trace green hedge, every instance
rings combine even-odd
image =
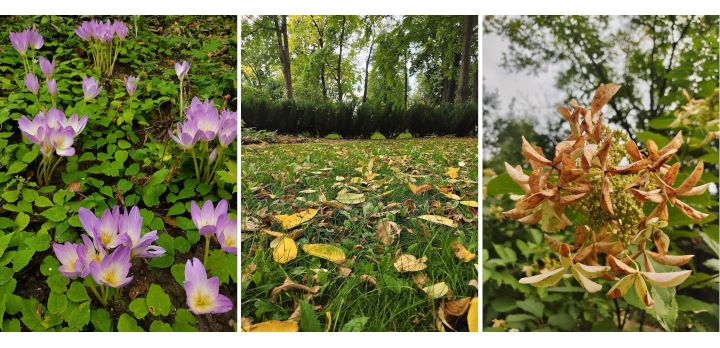
[[[408,129],[413,136],[444,135],[468,136],[477,134],[478,118],[478,106],[474,103],[453,104],[449,103],[434,106],[417,104],[406,109],[369,102],[359,105],[354,104],[314,103],[301,101],[267,100],[243,98],[241,106],[241,116],[245,126],[288,134],[307,133],[322,136],[335,132],[345,137],[368,137],[377,131],[389,138],[393,138]]]

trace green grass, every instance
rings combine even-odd
[[[310,287],[320,285],[320,291],[308,302],[321,308],[314,313],[324,331],[328,325],[326,311],[331,313],[330,331],[342,331],[348,322],[367,319],[363,331],[435,331],[435,313],[442,299],[432,300],[413,282],[413,274],[424,273],[428,279],[424,286],[444,281],[451,291],[444,299],[477,296],[477,290],[467,283],[477,278],[476,259],[465,264],[455,256],[451,244],[457,240],[475,255],[478,250],[477,211],[446,197],[435,188],[416,196],[409,190],[408,183],[450,186],[461,199],[475,201],[478,194],[477,139],[436,138],[407,141],[390,140],[380,145],[369,140],[355,141],[243,146],[242,179],[242,258],[241,306],[242,316],[256,323],[269,320],[287,320],[301,301],[309,298],[300,291],[283,292],[272,302],[269,296],[273,288],[282,284],[287,278]],[[283,231],[270,217],[276,214],[290,214],[310,208],[319,209],[317,216],[292,230],[302,229],[297,238],[298,257],[284,265],[273,262],[271,243],[274,238],[261,230]],[[353,272],[348,276],[343,276],[338,265],[304,253],[301,246],[306,243],[328,243],[339,247],[346,252],[345,266]],[[427,268],[421,272],[399,273],[393,266],[396,257],[404,253],[427,258]],[[344,189],[365,194],[365,202],[340,208],[321,204],[321,194],[330,202]],[[384,245],[376,238],[376,226],[384,219],[396,222],[402,231],[392,244]],[[424,213],[450,217],[458,223],[457,229],[417,219]],[[460,318],[452,323],[457,330],[467,330],[466,318]],[[446,174],[448,167],[459,167],[459,176],[454,181]],[[365,181],[370,159],[374,158],[372,172],[378,175]],[[361,281],[360,275],[376,277],[377,285]],[[316,190],[312,193],[300,193],[306,190]],[[317,274],[312,270],[325,269]]]

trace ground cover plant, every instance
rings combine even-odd
[[[235,331],[237,310],[236,153],[236,17],[80,17],[34,16],[30,17],[4,17],[0,26],[0,243],[0,320],[2,331]]]
[[[477,330],[477,245],[478,233],[477,138],[425,138],[401,140],[343,140],[315,139],[306,143],[242,145],[241,258],[241,326],[244,331],[458,331]]]
[[[541,62],[569,59],[573,65],[555,77],[568,92],[565,101],[553,105],[546,124],[539,126],[518,117],[514,109],[500,115],[498,107],[499,91],[484,95],[485,154],[483,180],[483,293],[484,331],[718,331],[718,104],[717,17],[634,16],[630,17],[535,17],[489,18],[496,30],[509,38],[510,46],[503,60],[518,69],[530,68]],[[580,41],[589,50],[570,56],[540,57],[520,61],[526,52],[520,48],[553,45],[575,47]],[[610,52],[622,52],[631,59],[628,66],[615,65],[613,53],[602,60],[585,59]],[[621,73],[629,83],[613,84],[606,79]],[[599,34],[608,28],[614,33],[609,40],[600,39]],[[684,29],[679,36],[670,35],[678,25]],[[627,37],[637,41],[638,45],[625,45]],[[637,95],[652,96],[637,104]],[[590,72],[581,79],[573,74],[582,71]]]

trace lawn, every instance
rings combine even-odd
[[[245,331],[280,328],[308,331],[468,331],[468,310],[476,323],[477,270],[478,230],[477,204],[478,190],[478,154],[476,138],[427,138],[403,140],[312,140],[307,143],[243,145],[241,151],[241,260],[242,264],[241,291],[242,326]]]

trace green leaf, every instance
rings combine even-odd
[[[144,330],[137,325],[137,321],[132,317],[126,313],[123,313],[119,318],[117,328],[119,332],[143,332]]]
[[[19,212],[16,216],[15,221],[16,226],[17,224],[16,231],[23,231],[30,221],[30,217],[25,213],[23,212]]]
[[[176,332],[193,332],[198,330],[192,325],[196,325],[196,319],[190,311],[183,308],[181,308],[176,311],[175,318],[175,322],[173,325],[173,330]]]
[[[487,183],[487,195],[490,196],[510,194],[523,194],[524,192],[520,186],[512,180],[512,179],[507,173],[503,173],[498,175],[492,179]]]
[[[2,198],[8,202],[13,203],[17,201],[20,195],[20,190],[12,190],[14,191],[9,191],[3,192],[0,196]]]
[[[14,273],[12,269],[4,266],[0,266],[0,286],[5,284],[13,278]]]
[[[53,222],[60,222],[64,221],[67,217],[65,208],[62,204],[58,204],[42,212],[41,215]]]
[[[94,331],[107,332],[112,331],[112,323],[109,312],[103,308],[99,308],[91,311],[90,321],[94,327]]]
[[[164,248],[167,251],[162,256],[154,258],[150,261],[150,266],[157,268],[163,268],[170,267],[174,262],[174,256],[175,258],[174,249],[174,242],[173,237],[166,233],[163,233],[159,235],[157,240],[155,244]]]
[[[305,332],[318,332],[322,331],[321,325],[313,309],[312,305],[305,301],[300,301],[300,329]]]
[[[561,312],[550,316],[548,319],[548,323],[565,331],[570,331],[575,327],[576,321],[569,314]]]
[[[527,312],[532,314],[538,318],[542,318],[543,315],[544,305],[543,303],[533,298],[530,298],[523,301],[517,302],[517,306]]]
[[[90,300],[90,298],[85,287],[82,283],[78,281],[73,281],[67,291],[67,297],[72,301],[77,303]]]
[[[36,250],[28,249],[23,250],[18,250],[17,253],[13,259],[13,271],[17,272],[24,268],[30,261]]]
[[[513,311],[517,307],[517,300],[509,298],[502,297],[494,300],[490,303],[491,307],[496,311],[501,313]]]
[[[666,136],[649,131],[640,131],[636,133],[636,138],[646,142],[648,140],[653,140],[657,145],[660,148],[664,147],[670,141]]]
[[[172,327],[168,324],[164,322],[157,320],[155,320],[151,323],[149,332],[171,332],[173,331]]]
[[[48,302],[47,306],[50,313],[57,314],[61,314],[67,309],[68,305],[68,300],[65,294],[55,292],[51,292],[48,298]]]
[[[67,289],[67,286],[70,280],[62,275],[58,274],[50,277],[47,280],[48,285],[52,292],[64,293]]]
[[[352,319],[343,325],[341,332],[362,332],[369,318],[368,317],[360,316],[362,317],[357,317]]]
[[[44,208],[53,206],[53,205],[52,201],[48,198],[44,196],[38,196],[35,201],[35,205],[40,208]]]
[[[143,319],[149,312],[148,307],[146,303],[146,299],[142,297],[135,298],[130,304],[128,308],[133,314],[137,319]]]
[[[0,238],[0,257],[2,257],[9,243],[15,232],[11,232],[13,233],[10,233],[1,237]]]
[[[184,279],[185,275],[184,276],[185,265],[183,264],[174,264],[171,268],[171,273],[176,281],[180,286],[183,286]]]
[[[168,210],[167,215],[169,216],[178,215],[182,214],[186,212],[186,209],[184,204],[180,202],[177,202]]]
[[[15,174],[20,172],[26,168],[27,164],[26,163],[15,161],[17,162],[14,162],[8,167],[7,174]]]
[[[152,284],[151,285],[148,291],[146,301],[149,312],[155,316],[167,316],[172,309],[172,305],[169,297],[158,284]]]
[[[35,251],[39,252],[47,250],[50,246],[52,239],[47,230],[41,230],[32,237],[27,239],[23,242],[29,247]]]

